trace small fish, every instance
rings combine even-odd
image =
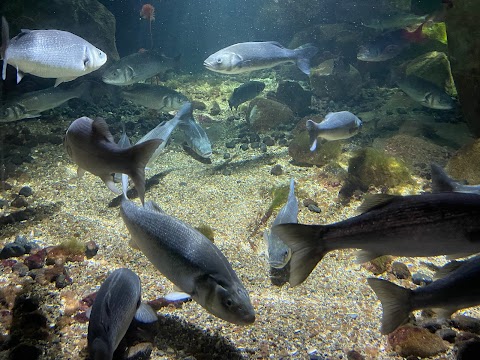
[[[89,83],[85,82],[74,88],[66,90],[62,88],[55,88],[53,87],[24,94],[17,98],[12,100],[0,108],[0,123],[5,122],[11,122],[31,118],[39,117],[42,112],[55,108],[65,103],[69,100],[75,98],[82,98],[88,101],[92,101],[89,94],[90,87]]]
[[[413,290],[401,287],[385,280],[374,278],[367,279],[368,283],[372,288],[381,302],[383,308],[383,312],[381,330],[381,334],[388,334],[407,321],[410,313],[415,310],[434,308],[438,315],[442,318],[448,318],[457,310],[480,305],[480,257],[477,256],[466,261],[454,270],[444,277],[435,281],[427,286],[419,287]]]
[[[415,101],[419,102],[423,106],[434,109],[443,110],[449,110],[454,107],[454,103],[451,97],[442,89],[430,82],[413,75],[410,75],[396,81],[399,88]]]
[[[356,116],[350,112],[346,111],[339,111],[341,112],[329,113],[325,116],[325,119],[320,123],[316,123],[312,120],[307,120],[306,124],[306,128],[309,134],[310,141],[312,144],[310,150],[313,151],[317,148],[317,137],[321,137],[327,140],[337,140],[350,138],[358,133],[362,126],[362,121]]]
[[[198,155],[203,158],[210,158],[212,154],[212,150],[211,143],[204,129],[196,122],[193,117],[188,117],[180,122],[179,127],[184,133],[185,137],[188,147],[194,151]]]
[[[211,71],[227,74],[238,74],[273,67],[285,63],[295,63],[300,70],[308,76],[310,73],[310,59],[318,52],[318,48],[310,44],[306,44],[297,48],[292,50],[286,48],[278,42],[270,41],[268,42],[247,42],[234,44],[218,51],[207,58],[204,62],[204,66]]]
[[[135,84],[130,87],[122,91],[122,97],[135,103],[134,104],[143,106],[147,108],[165,112],[175,111],[180,109],[184,103],[188,101],[187,97],[180,93],[167,87],[147,84]]]
[[[152,139],[161,139],[162,141],[156,149],[148,161],[147,165],[152,164],[164,149],[172,133],[176,128],[182,120],[187,120],[193,117],[193,108],[192,103],[186,102],[177,113],[174,118],[170,119],[169,121],[163,122],[158,125],[139,140],[137,141],[136,145],[143,143]]]
[[[392,14],[385,17],[376,19],[372,19],[362,24],[364,26],[378,30],[382,30],[405,29],[407,28],[412,29],[416,29],[422,24],[426,22],[431,15],[417,15],[409,13],[395,13],[397,14]]]
[[[104,65],[107,60],[107,55],[84,39],[69,32],[57,30],[22,30],[20,34],[10,40],[7,20],[2,16],[2,45],[0,53],[3,60],[2,79],[5,80],[7,63],[17,68],[17,83],[21,81],[22,77],[26,73],[45,78],[56,78],[55,87],[61,83],[69,81],[92,72]]]
[[[120,86],[125,86],[144,81],[160,73],[165,73],[172,70],[176,67],[179,58],[169,58],[153,51],[144,51],[142,52],[134,53],[122,58],[117,62],[107,68],[102,77],[102,81],[108,84]]]
[[[265,229],[264,234],[264,239],[266,242],[268,250],[268,260],[271,267],[278,269],[284,268],[290,260],[291,256],[291,249],[277,236]],[[293,177],[290,181],[290,190],[286,204],[282,207],[272,225],[273,226],[286,223],[297,223],[298,210],[298,202],[294,192],[294,180]]]
[[[115,143],[106,123],[103,119],[99,118],[93,120],[87,117],[81,117],[72,122],[68,129],[65,137],[64,144],[68,153],[72,159],[78,166],[77,174],[80,177],[87,171],[101,178],[108,188],[115,193],[121,193],[114,185],[112,175],[114,173],[124,173],[131,176],[143,204],[144,200],[145,188],[145,165],[162,141],[159,139],[153,139],[131,147],[123,149]]]
[[[439,165],[432,163],[431,166],[432,192],[436,193],[443,192],[454,192],[480,194],[480,185],[466,185],[452,179],[446,173]]]
[[[237,109],[239,105],[254,98],[258,95],[263,91],[265,87],[265,83],[258,81],[249,81],[234,89],[234,90],[228,101],[230,109],[234,108]]]
[[[128,329],[134,318],[138,321],[145,323],[152,323],[158,320],[156,313],[146,304],[141,303],[141,285],[139,277],[133,272],[126,268],[120,268],[111,273],[101,286],[92,305],[89,321],[87,340],[88,340],[88,347],[91,359],[96,360],[111,360],[115,351]]]
[[[138,207],[131,201],[127,199],[125,195],[121,204],[120,212],[126,226],[132,238],[131,243],[140,250],[161,273],[195,301],[212,314],[226,321],[240,325],[252,324],[255,320],[255,314],[247,291],[224,255],[212,242],[197,230],[178,219],[163,212],[158,205],[151,201],[147,202],[144,207]],[[125,194],[128,180],[126,175],[122,175],[122,181]]]
[[[362,214],[343,221],[327,225],[282,224],[273,227],[272,231],[292,249],[290,283],[294,287],[304,281],[322,258],[329,252],[338,249],[355,248],[363,250],[357,256],[357,262],[366,262],[383,255],[404,256],[417,256],[421,257],[443,255],[472,254],[480,252],[480,194],[441,193],[406,196],[376,195],[368,197],[360,208]]]

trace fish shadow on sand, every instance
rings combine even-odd
[[[39,205],[35,207],[28,207],[24,209],[13,212],[9,214],[3,215],[0,216],[0,230],[6,226],[12,224],[18,223],[18,224],[22,223],[27,220],[38,222],[46,218],[50,217],[55,213],[59,211],[61,207],[61,203],[53,203],[51,204]],[[14,230],[18,233],[18,228]]]
[[[264,153],[249,159],[234,161],[235,157],[228,159],[224,162],[211,168],[204,170],[209,175],[215,175],[224,173],[224,171],[229,170],[233,172],[235,171],[248,170],[261,164],[267,164],[276,157],[270,153]]]
[[[230,359],[232,360],[241,359],[245,359],[240,350],[227,338],[221,336],[211,331],[200,328],[186,321],[175,316],[167,315],[159,315],[159,329],[155,341],[155,346],[159,349],[166,349],[170,348],[193,357],[198,360]]]

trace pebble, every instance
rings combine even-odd
[[[89,259],[95,256],[97,253],[99,249],[98,245],[94,242],[96,241],[91,240],[86,243],[85,256],[86,254],[87,259]]]
[[[226,143],[225,144],[226,148],[235,148],[236,144],[236,142],[234,141],[230,141]]]
[[[0,209],[3,209],[8,203],[8,201],[4,199],[0,199]]]
[[[430,332],[426,329],[407,325],[398,328],[395,331],[388,335],[388,342],[392,349],[394,349],[400,356],[405,357],[413,356],[424,357],[431,357],[447,350],[447,347],[440,337]]]
[[[261,143],[260,146],[260,150],[265,153],[266,151],[267,153],[267,145],[263,143]]]
[[[245,151],[249,149],[249,145],[246,143],[245,143],[241,145],[240,148],[241,150]]]
[[[14,241],[14,243],[19,245],[23,247],[27,244],[28,240],[27,239],[24,235],[17,235]]]
[[[1,250],[0,255],[0,259],[6,259],[12,257],[16,257],[21,256],[25,254],[25,248],[22,246],[18,244],[14,243],[9,243],[5,245],[5,247]]]
[[[309,204],[307,208],[311,211],[317,213],[321,213],[321,210],[317,205],[313,204]]]
[[[21,188],[19,192],[19,195],[24,195],[22,196],[28,197],[32,195],[33,193],[33,192],[32,188],[28,186],[25,186]]]
[[[423,273],[417,272],[419,273],[414,273],[412,276],[412,282],[417,285],[423,285],[421,286],[427,285],[433,282],[433,279],[429,276]]]
[[[277,176],[282,175],[283,173],[283,169],[281,165],[279,164],[277,164],[273,166],[270,171],[270,174]]]
[[[1,181],[0,184],[0,188],[4,190],[10,190],[12,189],[12,185],[4,181]]]
[[[470,332],[476,334],[480,334],[480,320],[478,319],[463,315],[459,315],[452,319],[451,320],[452,326],[460,330]]]
[[[350,360],[365,360],[365,357],[358,352],[359,351],[353,350],[351,350],[347,352],[347,359]]]
[[[303,202],[302,202],[305,207],[307,207],[312,204],[316,206],[318,206],[318,203],[312,199],[308,198],[306,199],[304,199]]]
[[[229,159],[231,157],[230,153],[226,152],[223,154],[223,158],[225,159]]]
[[[262,141],[265,145],[269,146],[273,146],[275,143],[274,139],[269,136],[265,136]]]
[[[28,203],[26,199],[22,196],[17,196],[10,204],[11,206],[16,208],[27,207],[28,205]]]
[[[392,272],[397,278],[398,279],[407,279],[411,277],[411,274],[408,268],[404,263],[398,262],[394,262],[392,265]]]
[[[25,265],[25,264],[18,262],[12,266],[12,268],[13,272],[17,273],[20,277],[22,277],[26,276],[29,270],[28,266]]]
[[[451,343],[454,343],[457,335],[456,331],[453,330],[448,328],[443,328],[439,330],[434,333],[442,338],[442,339]]]

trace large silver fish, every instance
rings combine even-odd
[[[387,334],[393,331],[403,323],[407,321],[410,313],[415,310],[434,308],[438,315],[444,318],[449,318],[455,311],[465,308],[480,305],[480,258],[478,256],[468,260],[455,270],[444,277],[435,281],[427,286],[417,288],[412,290],[398,286],[388,281],[371,277],[367,280],[381,302],[383,309],[381,332],[383,334]]]
[[[187,97],[176,91],[164,86],[145,84],[135,84],[130,87],[122,91],[122,96],[126,99],[131,101],[135,104],[143,106],[147,108],[165,112],[175,111],[180,109],[184,103],[188,101]]]
[[[92,72],[104,65],[107,60],[107,55],[84,39],[69,32],[57,30],[22,30],[20,34],[9,40],[8,22],[2,16],[2,39],[1,56],[3,60],[2,79],[5,80],[7,63],[17,68],[17,84],[22,79],[24,72],[44,78],[56,78],[55,86]]]
[[[211,143],[204,129],[194,120],[193,115],[180,122],[179,128],[183,130],[188,147],[194,151],[198,155],[203,158],[210,158],[212,154],[212,150]]]
[[[339,111],[341,112],[329,113],[325,116],[325,119],[320,123],[316,123],[311,120],[307,120],[306,124],[306,128],[309,134],[310,140],[312,144],[310,150],[315,151],[317,144],[317,137],[321,137],[327,140],[337,140],[350,138],[358,133],[362,126],[362,121],[356,116],[350,112],[346,111]]]
[[[343,221],[326,225],[281,224],[273,227],[272,231],[292,249],[291,268],[289,283],[294,287],[304,281],[319,262],[328,252],[339,249],[353,248],[362,249],[358,257],[358,262],[365,262],[383,255],[404,256],[427,256],[472,254],[480,252],[480,195],[457,193],[441,193],[407,196],[377,195],[369,197],[360,208],[362,214]]]
[[[157,321],[157,317],[154,311],[148,305],[141,303],[141,285],[139,277],[133,272],[126,268],[122,268],[116,270],[110,274],[101,286],[92,305],[89,321],[87,340],[88,340],[88,347],[91,359],[96,360],[111,360],[115,351],[128,329],[134,318],[138,321],[145,323],[151,323]]]
[[[279,269],[284,267],[290,261],[291,255],[291,249],[275,234],[265,229],[264,234],[264,239],[266,242],[268,250],[268,260],[271,267]],[[290,181],[290,190],[286,204],[282,207],[272,225],[273,226],[286,223],[297,223],[298,210],[298,202],[294,192],[294,180],[293,177]]]
[[[432,192],[456,192],[467,193],[480,194],[480,185],[466,185],[452,179],[446,173],[439,165],[432,163],[431,168]]]
[[[39,117],[42,112],[55,108],[74,98],[83,98],[90,101],[89,91],[90,87],[89,82],[85,82],[74,88],[66,90],[62,88],[50,88],[36,91],[24,94],[16,99],[12,100],[0,108],[0,122],[11,122],[23,119]]]
[[[234,44],[218,51],[207,58],[204,62],[204,66],[211,71],[227,74],[238,74],[273,67],[285,63],[296,63],[297,67],[304,73],[309,75],[310,71],[310,59],[318,52],[318,48],[310,44],[306,44],[295,49],[288,49],[279,43],[272,41],[266,42],[247,42]]]
[[[451,110],[454,106],[454,102],[450,96],[442,89],[430,82],[416,76],[410,75],[396,81],[399,88],[415,101],[419,102],[423,106],[434,109],[443,110]]]
[[[152,51],[145,51],[143,52],[134,53],[122,58],[117,62],[107,68],[102,77],[103,82],[113,85],[122,86],[129,85],[144,81],[160,73],[164,73],[175,68],[179,58],[170,58]]]
[[[68,153],[72,159],[78,166],[78,176],[81,177],[85,171],[89,172],[100,177],[107,187],[115,193],[120,193],[113,183],[112,173],[123,173],[129,175],[132,179],[143,204],[145,191],[145,166],[157,147],[161,144],[162,140],[158,139],[152,139],[128,148],[123,149],[115,143],[106,123],[103,119],[99,118],[93,120],[87,117],[81,117],[72,122],[67,131],[64,142],[66,148]]]
[[[167,278],[199,304],[212,314],[226,321],[240,325],[245,325],[253,323],[255,319],[255,313],[247,291],[224,255],[212,242],[197,230],[178,219],[165,213],[154,202],[148,201],[144,207],[139,207],[125,197],[121,204],[120,212],[126,226],[132,238],[132,245],[139,248],[154,266]],[[127,180],[123,180],[125,193]]]

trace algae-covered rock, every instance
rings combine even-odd
[[[364,268],[376,275],[379,275],[385,272],[390,268],[393,261],[393,257],[389,255],[384,255],[376,258],[364,264],[363,265]]]
[[[467,180],[469,184],[480,184],[480,139],[478,139],[473,142],[466,145],[456,152],[452,158],[449,161],[446,168],[447,171],[453,178],[458,179]]]
[[[388,155],[383,151],[377,150],[373,148],[367,147],[356,152],[355,156],[350,159],[348,171],[350,177],[355,178],[361,186],[360,190],[366,191],[371,186],[384,186],[390,188],[413,183],[409,170],[403,162],[395,158]]]
[[[335,160],[340,156],[342,149],[342,141],[328,141],[317,144],[317,148],[314,152],[310,151],[310,142],[308,132],[303,131],[298,133],[290,143],[289,148],[289,154],[296,163],[299,164],[323,166]]]
[[[422,34],[429,38],[430,39],[436,40],[444,44],[447,44],[447,39],[446,26],[444,22],[433,23],[435,22],[429,23],[428,22],[423,25],[422,30]]]
[[[394,351],[403,357],[431,357],[447,350],[447,347],[444,341],[437,335],[431,333],[431,332],[424,328],[416,327],[407,325],[399,328],[393,332],[388,337],[388,342]]]
[[[256,98],[250,102],[247,112],[247,120],[256,131],[262,131],[276,129],[278,125],[293,123],[294,115],[291,109],[287,106],[279,102],[270,99]]]
[[[285,104],[297,114],[303,116],[310,112],[309,106],[311,105],[311,92],[304,89],[301,85],[296,82],[292,81],[282,81],[278,86],[276,94],[276,99],[281,102]]]

